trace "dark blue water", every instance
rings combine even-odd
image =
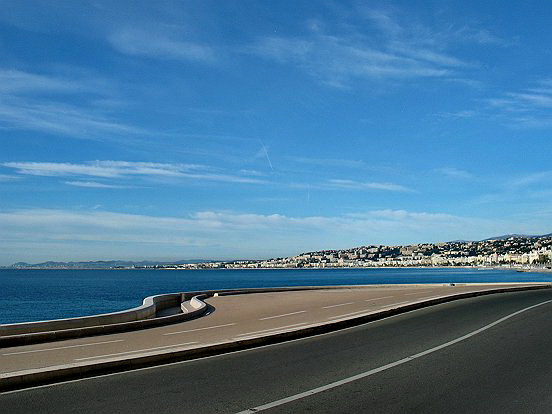
[[[257,287],[346,285],[373,284],[475,282],[511,282],[552,281],[552,274],[524,273],[507,270],[448,269],[388,268],[370,269],[238,270],[169,271],[165,270],[0,270],[0,324],[81,316],[122,310],[140,305],[144,297],[162,293],[215,289]]]

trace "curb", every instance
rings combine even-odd
[[[94,363],[80,363],[63,365],[39,369],[0,374],[0,392],[4,392],[19,389],[100,375],[126,371],[158,365],[200,358],[253,348],[321,334],[359,325],[430,306],[454,301],[462,299],[493,294],[533,290],[550,289],[552,285],[503,288],[457,294],[413,303],[372,313],[303,328],[291,331],[276,333],[271,335],[215,344],[197,348],[177,348],[170,351],[158,353],[153,352],[141,354],[130,358],[108,359]]]

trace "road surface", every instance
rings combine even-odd
[[[418,301],[430,300],[438,297],[476,291],[524,285],[496,285],[471,284],[454,286],[440,285],[387,285],[326,290],[310,290],[213,297],[205,301],[212,306],[211,314],[194,320],[148,329],[23,346],[0,348],[0,375],[34,369],[51,369],[68,364],[93,364],[104,360],[129,358],[146,353],[169,352],[173,350],[199,348],[222,342],[232,342],[279,332],[303,328],[309,325],[324,323],[390,308],[398,307]]]
[[[90,413],[107,412],[130,413],[223,413],[256,412],[267,407],[266,413],[295,413],[302,412],[335,413],[383,412],[388,413],[552,413],[552,290],[540,290],[492,295],[461,300],[419,310],[337,332],[230,354],[7,393],[0,395],[0,413],[58,413],[67,412]]]

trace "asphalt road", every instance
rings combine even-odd
[[[552,413],[552,301],[552,290],[500,294],[462,300],[415,311],[384,320],[329,334],[221,356],[8,393],[0,395],[0,413],[62,413],[66,412],[95,413],[113,412],[122,413],[235,413],[312,390],[387,366],[386,370],[268,409],[267,413],[287,412],[348,413],[370,412],[383,413]],[[399,361],[395,367],[387,365]]]
[[[180,349],[200,348],[223,342],[233,342],[249,338],[265,336],[279,332],[300,329],[310,326],[403,306],[409,303],[469,292],[519,286],[523,285],[494,285],[476,284],[450,286],[425,284],[421,285],[383,285],[325,290],[309,290],[212,297],[205,301],[212,306],[210,314],[190,321],[147,329],[120,333],[4,348],[0,348],[0,376],[35,369],[57,369],[67,364],[94,364],[110,358],[132,358],[148,352],[160,353],[165,352],[170,353]]]

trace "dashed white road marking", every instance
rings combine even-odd
[[[348,303],[344,303],[332,305],[322,307],[322,309],[328,309],[343,306],[354,304],[356,302],[346,302]]]
[[[201,328],[199,328],[187,330],[178,331],[166,333],[162,334],[165,336],[191,332],[206,330],[214,329],[223,327],[232,326],[236,325],[236,323],[229,323],[227,324],[219,325]]]
[[[378,298],[370,299],[366,299],[365,302],[371,302],[385,299],[394,297],[392,296],[387,296]]]
[[[389,369],[403,364],[432,353],[448,347],[478,334],[487,330],[504,321],[524,312],[542,305],[552,302],[552,300],[548,300],[522,309],[506,316],[467,334],[450,341],[391,363],[367,371],[338,381],[284,398],[242,411],[236,414],[252,414],[280,406],[284,404],[298,400],[359,380]]]
[[[404,296],[408,296],[421,294],[433,292],[430,290],[428,291],[421,291],[409,293],[404,294]]]
[[[302,310],[300,311],[294,312],[278,315],[261,318],[258,320],[266,320],[278,318],[288,316],[304,313],[306,312],[306,310]]]
[[[188,345],[198,344],[200,342],[186,342],[188,343],[183,343],[171,345],[156,347],[149,348],[136,350],[123,352],[108,354],[94,356],[81,358],[75,358],[75,361],[79,361],[95,359],[106,357],[110,357],[115,356],[131,354],[133,353],[146,352],[160,349],[175,348]]]
[[[86,347],[92,346],[112,343],[123,342],[123,338],[118,340],[115,340],[98,342],[92,343],[72,345],[58,347],[39,349],[35,350],[21,351],[6,353],[2,354],[2,356],[6,356],[24,354],[40,352],[44,352],[58,350],[71,348]]]

